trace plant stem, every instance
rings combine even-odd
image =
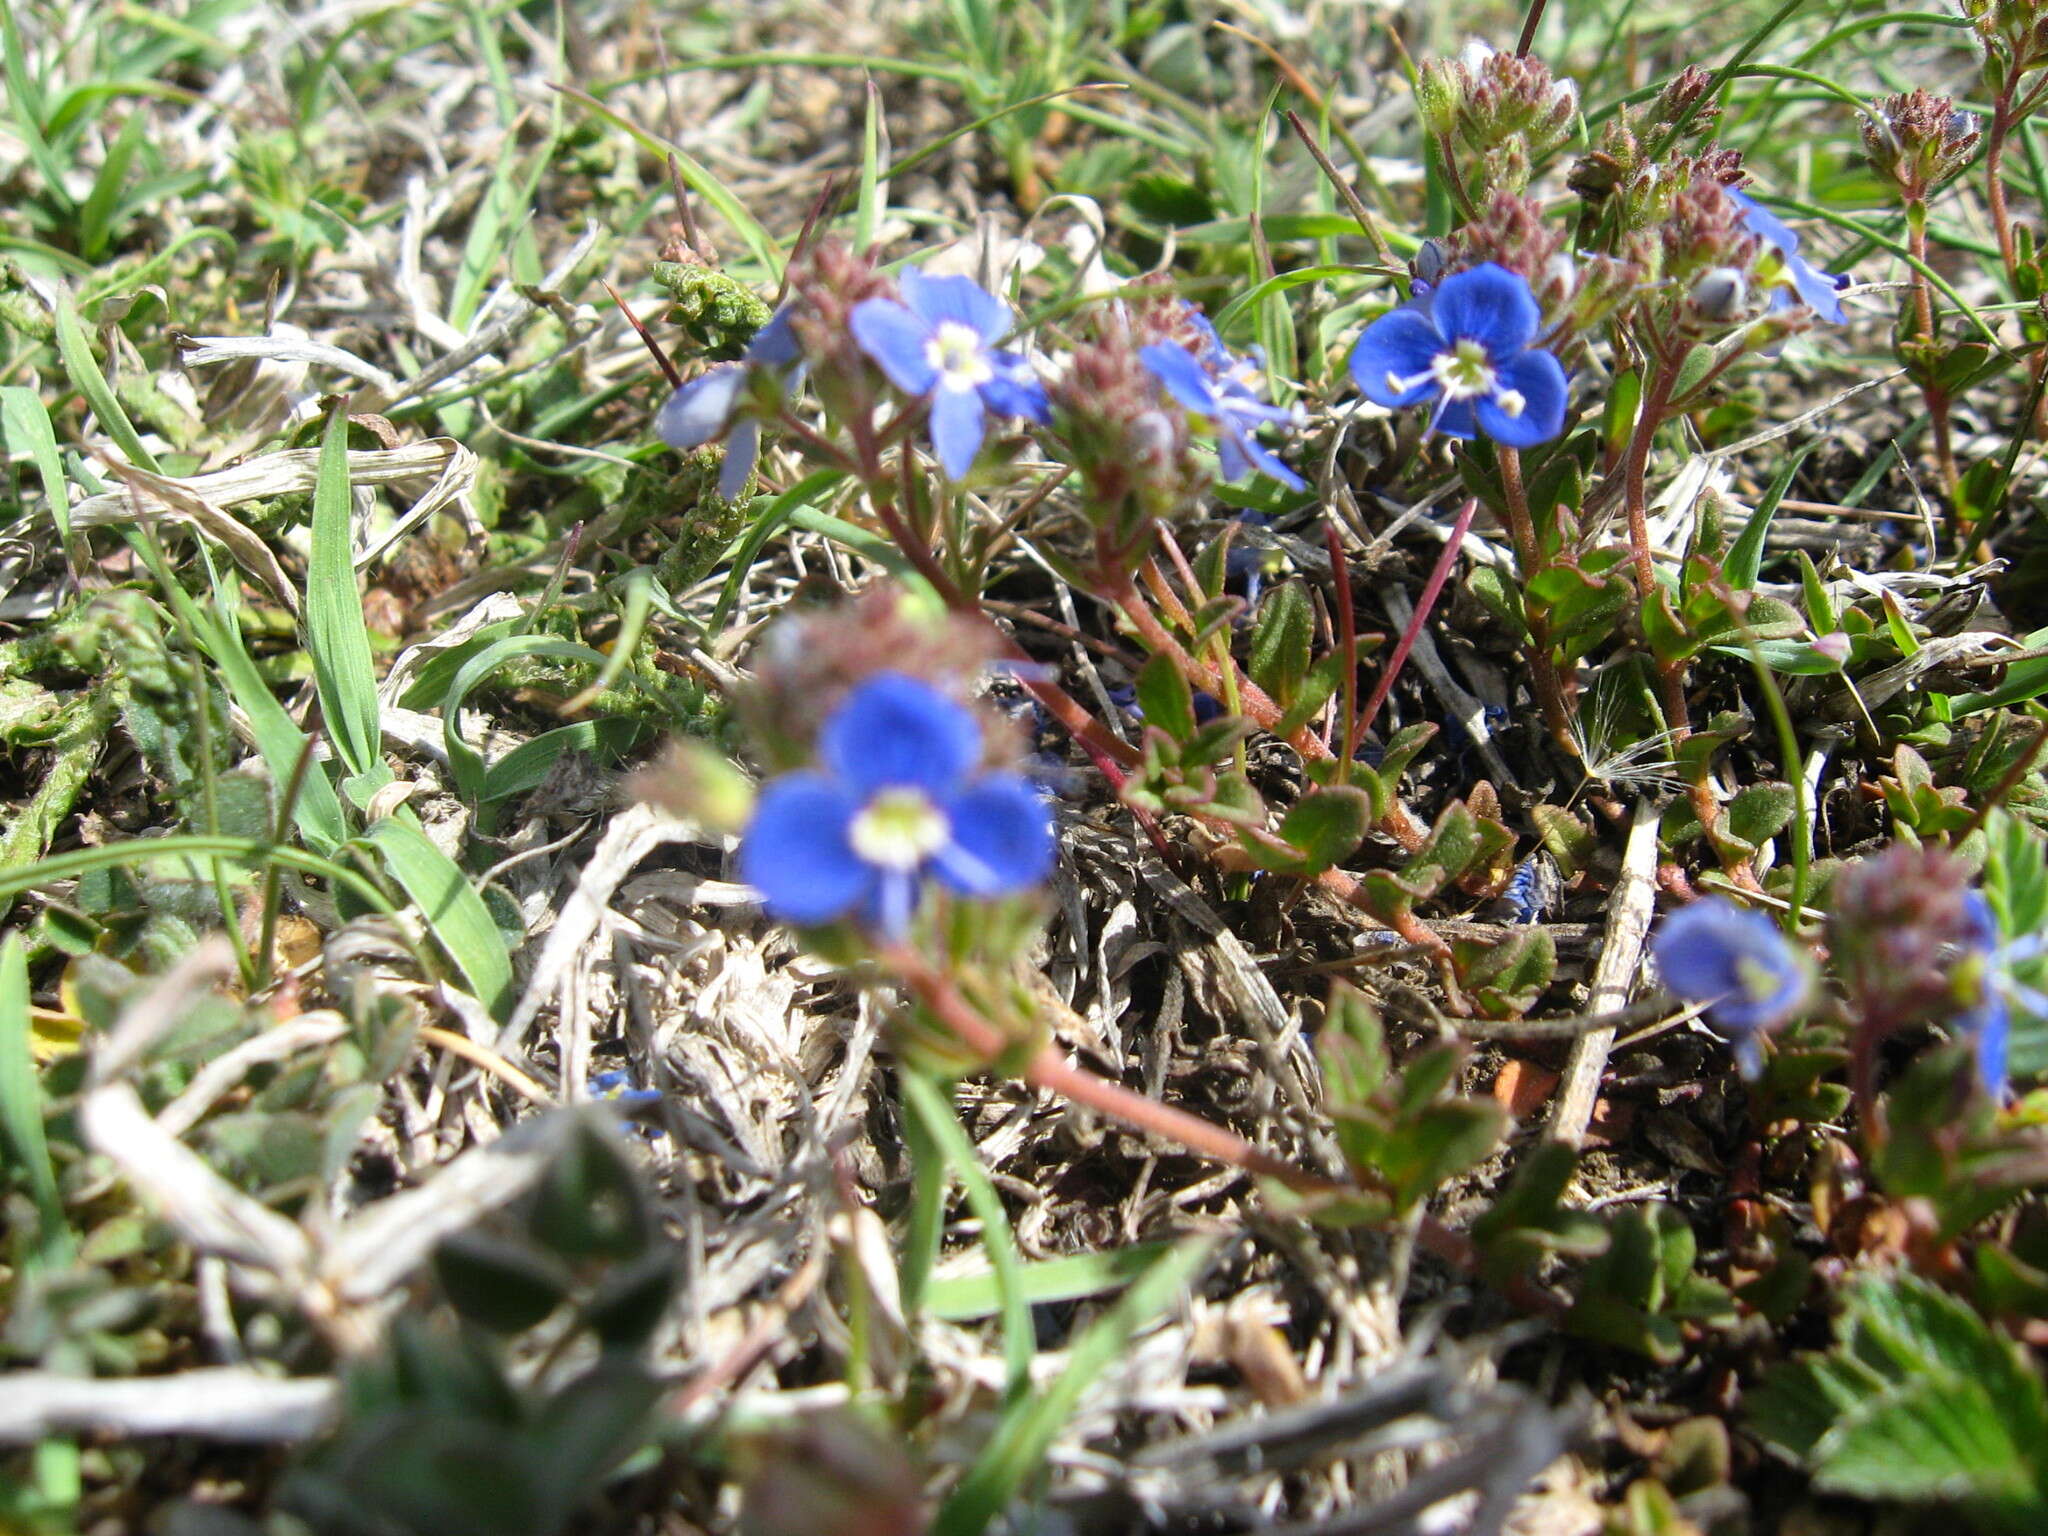
[[[1359,726],[1356,704],[1357,682],[1357,638],[1353,596],[1339,529],[1334,519],[1324,521],[1325,544],[1330,558],[1338,637],[1341,659],[1340,707],[1344,724],[1335,782],[1347,783],[1356,752]]]
[[[1530,599],[1528,587],[1544,566],[1543,557],[1531,514],[1517,449],[1501,447],[1498,454],[1504,496],[1524,594],[1525,617],[1532,648],[1531,682],[1552,739],[1574,760],[1581,755],[1572,734],[1562,678],[1553,654],[1547,609]],[[1532,15],[1540,14],[1542,0],[1538,0]]]
[[[1054,1045],[1042,1046],[1018,1072],[1021,1080],[1138,1131],[1174,1142],[1191,1152],[1275,1181],[1296,1194],[1312,1197],[1357,1191],[1359,1186],[1322,1176],[1266,1151],[1224,1127],[1131,1090],[1070,1063]],[[901,944],[884,949],[877,959],[896,975],[969,1051],[988,1064],[999,1060],[1014,1043],[977,1011],[951,981],[914,952]],[[1470,1238],[1425,1216],[1418,1234],[1422,1247],[1465,1273],[1477,1273],[1482,1257]],[[1518,1277],[1503,1283],[1503,1292],[1526,1310],[1554,1318],[1565,1308],[1558,1296]]]
[[[1924,199],[1916,198],[1907,203],[1908,247],[1913,259],[1911,284],[1918,340],[1927,348],[1930,363],[1935,334],[1931,292],[1924,270],[1927,258],[1927,208]],[[1952,444],[1948,394],[1945,389],[1930,379],[1921,386],[1931,424],[1937,465],[1954,514],[1959,477]],[[1956,529],[1960,542],[1961,526]]]

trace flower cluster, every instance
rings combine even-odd
[[[1939,847],[1898,844],[1852,865],[1835,880],[1828,932],[1834,962],[1860,1030],[1877,1040],[1908,1026],[1942,1023],[1973,1045],[1981,1084],[1996,1098],[2005,1094],[2008,1034],[2013,1006],[2048,1018],[2048,998],[2016,979],[2014,969],[2048,950],[2038,934],[2006,943],[1988,900],[1973,884],[1976,875],[1968,861]]]
[[[1047,804],[1024,776],[1006,771],[979,771],[984,749],[981,722],[971,710],[932,684],[901,673],[883,672],[857,685],[822,722],[816,742],[816,767],[785,773],[766,784],[740,847],[738,872],[759,891],[771,916],[807,927],[849,918],[889,941],[905,934],[928,878],[965,897],[990,898],[1026,889],[1042,881],[1053,866],[1054,846]]]
[[[1810,988],[1809,966],[1768,918],[1722,897],[1706,897],[1668,914],[1650,940],[1650,948],[1666,988],[1690,1002],[1704,1004],[1704,1020],[1728,1038],[1744,1077],[1754,1078],[1761,1069],[1761,1036],[1784,1026],[1804,1007]]]
[[[1879,99],[1862,120],[1861,131],[1866,152],[1877,172],[1893,183],[1906,203],[1918,203],[1965,168],[1981,134],[1976,116],[1956,109],[1952,99],[1919,89]]]

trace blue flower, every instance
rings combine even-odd
[[[1051,416],[1046,395],[1025,357],[993,346],[1014,325],[1011,308],[964,276],[928,276],[911,267],[898,279],[904,302],[881,298],[866,299],[853,308],[848,322],[856,342],[898,388],[911,395],[932,395],[930,428],[934,450],[948,478],[958,481],[969,471],[985,439],[987,412],[1045,423]]]
[[[665,442],[683,452],[692,450],[725,436],[726,449],[717,489],[723,500],[735,501],[744,489],[759,452],[759,419],[754,410],[743,405],[743,395],[753,380],[765,374],[773,380],[777,399],[786,388],[801,357],[785,305],[753,337],[739,362],[719,365],[677,388],[655,417],[655,432]]]
[[[891,939],[905,932],[927,875],[963,896],[986,898],[1024,889],[1043,880],[1053,864],[1054,847],[1048,807],[1025,778],[1010,772],[975,772],[982,753],[982,728],[973,712],[926,682],[898,673],[881,673],[855,687],[823,723],[817,739],[819,769],[787,773],[765,786],[739,852],[740,877],[760,891],[770,915],[793,924],[814,925],[853,915]]]
[[[2003,1100],[2008,1090],[2011,1016],[2014,1003],[2034,1017],[2048,1017],[2048,995],[2019,981],[2012,971],[2014,965],[2037,959],[2048,949],[2048,940],[2036,933],[2004,943],[2000,924],[1982,892],[1973,890],[1964,895],[1968,932],[1961,945],[1962,957],[1978,959],[1977,1001],[1951,1020],[1951,1028],[1974,1047],[1979,1083],[1994,1100]]]
[[[1651,952],[1667,989],[1688,1001],[1705,1004],[1704,1016],[1709,1024],[1729,1038],[1744,1077],[1754,1077],[1762,1066],[1758,1035],[1781,1027],[1805,1003],[1809,975],[1803,960],[1768,918],[1721,897],[1706,897],[1667,915],[1650,941]]]
[[[1845,317],[1838,295],[1838,288],[1848,280],[1820,270],[1799,255],[1799,236],[1774,214],[1738,189],[1730,187],[1725,191],[1741,210],[1744,227],[1778,253],[1784,271],[1799,299],[1824,320],[1834,324],[1843,324]]]
[[[1556,437],[1563,430],[1568,388],[1564,369],[1553,354],[1532,345],[1541,327],[1541,311],[1526,279],[1490,261],[1445,278],[1421,299],[1378,318],[1360,336],[1349,359],[1352,376],[1368,400],[1391,409],[1435,401],[1431,430],[1465,440],[1481,432],[1510,448],[1527,448]]]
[[[1260,376],[1257,360],[1232,357],[1206,318],[1191,312],[1199,343],[1195,352],[1176,342],[1159,342],[1140,348],[1139,359],[1171,398],[1192,415],[1210,423],[1216,432],[1220,467],[1225,481],[1237,481],[1254,467],[1296,492],[1306,489],[1306,482],[1256,439],[1256,432],[1262,425],[1294,425],[1295,412],[1266,403],[1259,395]]]

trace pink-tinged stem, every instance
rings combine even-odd
[[[1275,1181],[1295,1193],[1310,1197],[1355,1191],[1359,1186],[1315,1173],[1266,1151],[1222,1126],[1123,1087],[1068,1062],[1055,1046],[1046,1045],[1030,1058],[1018,1075],[1030,1086],[1051,1092],[1138,1131],[1176,1143],[1191,1152]],[[896,944],[877,958],[907,985],[968,1051],[987,1063],[1000,1059],[1014,1043],[977,1011],[948,979],[908,947]],[[1425,1216],[1417,1232],[1422,1248],[1467,1273],[1477,1273],[1482,1257],[1470,1238]],[[1563,1313],[1566,1304],[1555,1294],[1517,1276],[1503,1284],[1503,1292],[1527,1311],[1555,1318]]]
[[[1340,705],[1344,726],[1336,775],[1338,783],[1347,782],[1356,753],[1359,729],[1356,706],[1358,652],[1354,601],[1339,530],[1335,521],[1325,520],[1324,527],[1326,547],[1330,558],[1339,648],[1342,660]]]
[[[1347,733],[1347,742],[1354,742],[1370,728],[1414,646],[1462,549],[1462,542],[1476,514],[1477,499],[1468,499],[1459,512],[1452,531],[1415,607],[1414,611],[1362,714]]]

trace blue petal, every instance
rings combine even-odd
[[[1963,898],[1963,907],[1967,932],[1967,943],[1980,950],[1989,951],[1998,945],[2002,935],[1996,915],[1981,890],[1973,889],[1966,892]]]
[[[1984,1001],[1958,1024],[1971,1040],[1975,1054],[1979,1083],[1994,1100],[2004,1100],[2008,1083],[2010,1011],[2006,1001],[1995,993],[1988,993]]]
[[[930,414],[930,427],[933,444],[942,467],[950,480],[958,481],[965,477],[980,450],[986,432],[986,413],[977,389],[940,388],[933,397]]]
[[[951,797],[978,762],[982,747],[981,723],[968,708],[926,682],[901,673],[885,672],[871,677],[850,691],[821,727],[818,739],[818,758],[827,771],[841,779],[863,800],[884,786],[920,787],[942,802]]]
[[[898,388],[911,395],[922,395],[932,388],[938,373],[926,353],[932,329],[902,304],[889,299],[872,298],[855,305],[847,322],[857,344]]]
[[[1011,308],[966,276],[927,276],[916,268],[907,268],[898,279],[906,304],[932,329],[949,320],[972,328],[987,343],[992,343],[1010,330],[1013,323]]]
[[[994,371],[992,377],[979,387],[983,402],[999,415],[1024,418],[1044,424],[1051,420],[1050,404],[1045,390],[1028,360],[1018,353],[995,351],[988,354],[987,359]]]
[[[948,807],[952,828],[952,841],[932,858],[939,878],[952,889],[968,896],[989,897],[1037,885],[1049,874],[1055,857],[1051,820],[1046,802],[1027,780],[1012,774],[990,774],[976,781]]]
[[[1292,426],[1296,420],[1296,413],[1287,407],[1270,404],[1258,398],[1242,385],[1228,385],[1216,392],[1219,415],[1248,431],[1258,425],[1270,424]]]
[[[1433,433],[1461,440],[1468,440],[1476,436],[1475,414],[1471,400],[1445,401],[1433,417],[1429,430]]]
[[[1245,456],[1263,473],[1294,491],[1304,491],[1307,487],[1306,482],[1280,459],[1247,432],[1238,441]]]
[[[744,354],[744,360],[750,364],[780,369],[789,367],[799,362],[800,350],[790,324],[791,308],[786,305],[776,311],[750,342]]]
[[[1793,950],[1771,920],[1722,898],[1709,896],[1666,916],[1649,945],[1667,988],[1690,1001],[1708,1003],[1708,1021],[1729,1032],[1771,1028],[1784,1021],[1805,994],[1805,974]]]
[[[727,502],[737,502],[743,493],[757,458],[760,430],[757,422],[748,417],[734,426],[728,438],[717,488],[719,496]]]
[[[1525,278],[1489,261],[1446,278],[1432,293],[1431,315],[1440,334],[1453,340],[1473,338],[1483,344],[1497,363],[1525,346],[1536,336],[1541,324],[1541,311]]]
[[[878,872],[875,888],[865,906],[864,917],[886,940],[900,939],[907,930],[918,900],[920,881],[914,871],[890,869]]]
[[[1776,215],[1738,188],[1724,188],[1725,193],[1742,211],[1742,222],[1749,231],[1784,254],[1796,253],[1800,243],[1798,235]]]
[[[1244,478],[1250,471],[1249,441],[1240,433],[1226,429],[1219,434],[1217,444],[1220,474],[1226,484]]]
[[[1360,334],[1348,362],[1353,379],[1367,399],[1390,410],[1413,405],[1435,396],[1439,388],[1430,372],[1436,356],[1446,349],[1446,341],[1429,317],[1414,307],[1401,307],[1377,319]],[[1404,389],[1395,389],[1392,380],[1419,377],[1420,381]]]
[[[1564,426],[1568,389],[1567,379],[1560,362],[1549,352],[1533,348],[1519,353],[1498,370],[1497,386],[1519,392],[1524,398],[1520,414],[1510,417],[1492,395],[1475,401],[1476,424],[1489,436],[1507,447],[1522,449],[1556,438]]]
[[[744,881],[761,892],[768,912],[779,920],[801,925],[826,922],[846,914],[866,899],[877,873],[854,854],[848,839],[848,827],[859,806],[850,789],[817,773],[801,772],[777,777],[764,788],[739,850],[738,871]]]
[[[1823,320],[1833,324],[1843,324],[1846,317],[1840,301],[1836,279],[1799,256],[1787,256],[1786,265],[1799,297]]]
[[[1212,323],[1202,312],[1191,304],[1187,304],[1184,311],[1186,321],[1193,330],[1198,340],[1193,354],[1205,368],[1218,373],[1226,372],[1235,360],[1222,343]]]
[[[723,435],[729,425],[747,374],[745,369],[735,364],[724,364],[677,388],[657,414],[654,424],[656,434],[670,446],[685,451],[693,450]]]
[[[1145,346],[1139,350],[1140,361],[1175,401],[1189,411],[1199,415],[1213,417],[1220,413],[1219,402],[1209,376],[1193,355],[1177,343],[1163,342]]]

